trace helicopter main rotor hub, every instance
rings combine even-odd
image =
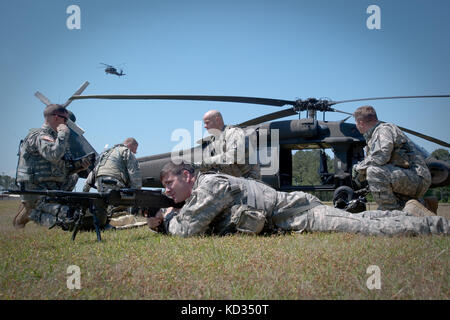
[[[299,99],[295,101],[294,109],[296,112],[307,111],[313,111],[330,112],[334,111],[330,106],[330,100],[311,98],[307,98],[309,99],[303,100]]]

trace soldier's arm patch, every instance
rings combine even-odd
[[[41,136],[42,139],[46,141],[54,143],[55,141],[52,137],[45,135]]]

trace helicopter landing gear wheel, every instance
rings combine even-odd
[[[358,213],[366,210],[366,199],[362,196],[357,196],[352,188],[345,186],[341,186],[336,189],[333,196],[333,201],[334,207],[345,210],[352,213]]]
[[[337,188],[334,192],[333,197],[333,203],[335,207],[340,209],[344,209],[347,205],[354,197],[354,193],[353,189],[347,186],[342,186]]]

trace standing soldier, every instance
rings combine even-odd
[[[405,207],[406,211],[416,210],[420,211],[425,209],[422,204],[418,201],[427,191],[431,183],[431,175],[423,157],[414,145],[398,127],[393,124],[379,122],[374,108],[370,106],[361,106],[354,113],[357,129],[363,134],[367,144],[365,159],[355,165],[354,169],[357,173],[358,179],[362,181],[366,179],[371,193],[380,210],[400,210]]]
[[[69,171],[65,156],[69,149],[69,139],[70,131],[66,124],[69,116],[68,112],[62,105],[52,104],[46,107],[44,111],[44,117],[45,121],[42,127],[38,129],[31,129],[29,133],[21,143],[19,153],[19,159],[17,171],[17,182],[23,189],[30,190],[66,190],[73,187],[73,182],[75,178],[74,174],[79,171],[85,170],[90,164],[88,160],[83,160],[82,167],[73,172]],[[49,204],[39,201],[42,197],[31,195],[23,195],[21,198],[21,205],[18,212],[13,221],[13,225],[17,228],[24,228],[27,223],[31,220],[44,225],[51,225],[55,223],[57,215],[62,218],[68,214],[68,207],[56,204]]]
[[[199,170],[205,171],[208,170],[216,171],[239,177],[251,178],[260,180],[261,176],[259,163],[250,164],[249,158],[248,137],[245,136],[243,129],[232,126],[225,126],[221,113],[216,110],[210,110],[204,114],[203,118],[204,126],[212,136],[210,144],[206,147],[203,153],[203,160]]]

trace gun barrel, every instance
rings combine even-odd
[[[54,199],[63,199],[72,203],[79,201],[88,201],[98,199],[106,204],[117,206],[130,206],[159,208],[168,207],[180,207],[172,199],[164,195],[161,191],[149,190],[125,189],[118,190],[111,190],[107,192],[92,193],[90,192],[74,192],[58,190],[8,190],[5,194],[14,194],[23,195],[28,194],[44,196]]]
[[[106,198],[109,204],[114,205],[136,206],[139,207],[152,207],[156,208],[171,207],[178,207],[172,199],[161,193],[161,191],[149,190],[122,189],[115,191],[111,191]]]
[[[105,194],[100,193],[80,192],[74,192],[58,190],[8,190],[4,193],[7,194],[14,194],[23,195],[30,194],[46,196],[51,197],[67,197],[82,198],[101,199],[105,198]]]

